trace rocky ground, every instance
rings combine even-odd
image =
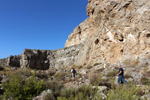
[[[92,86],[94,90],[94,88],[98,89],[98,94],[100,94],[101,99],[105,99],[108,96],[106,91],[108,91],[117,86],[117,78],[116,74],[118,73],[118,69],[117,66],[121,64],[119,64],[113,64],[106,63],[108,64],[95,64],[95,66],[74,66],[77,72],[76,77],[74,78],[71,77],[71,68],[66,67],[58,68],[60,69],[55,68],[51,68],[46,70],[37,70],[29,69],[31,74],[36,72],[36,77],[41,80],[41,79],[45,81],[45,83],[50,82],[56,81],[62,85],[64,89],[65,88],[79,88],[83,86],[84,85]],[[149,100],[150,98],[150,87],[149,89],[150,81],[150,77],[149,79],[150,73],[150,65],[149,60],[142,60],[138,59],[132,61],[128,60],[122,63],[122,66],[124,70],[125,74],[124,76],[128,83],[132,85],[136,84],[138,88],[142,89],[141,90],[139,94],[140,94],[140,98],[144,100]],[[5,68],[1,68],[0,75],[1,73],[1,82],[2,84],[9,81],[7,80],[9,80],[7,76],[10,76],[14,74],[19,71],[25,71],[26,68],[19,68],[7,67],[3,67]],[[49,93],[55,92],[49,88],[45,90],[40,94],[32,100],[52,100],[50,99],[45,99]],[[4,92],[4,91],[2,87],[1,88],[1,96]],[[122,86],[126,86],[125,84]],[[56,84],[58,83],[53,83]],[[100,99],[95,99],[98,100]]]
[[[0,80],[2,85],[0,91],[1,96],[3,99],[6,94],[6,90],[2,86],[10,80],[12,75],[17,74],[21,71],[23,78],[27,81],[31,78],[31,74],[35,74],[36,80],[43,80],[46,87],[44,91],[36,97],[34,95],[34,100],[73,100],[76,98],[75,100],[99,100],[103,99],[110,100],[116,100],[116,98],[127,100],[150,100],[150,58],[150,0],[88,0],[87,11],[88,18],[74,29],[67,40],[64,48],[56,50],[37,50],[25,49],[21,55],[15,56],[11,56],[4,59],[0,59],[0,73],[1,75]],[[118,71],[117,66],[119,66],[120,64],[123,68],[125,73],[125,78],[131,86],[127,87],[125,85],[121,85],[118,89],[117,81],[117,77],[115,76]],[[71,77],[71,67],[74,67],[77,71],[76,79]],[[26,74],[26,70],[27,68],[30,74]],[[10,94],[8,94],[9,100],[11,100]],[[122,98],[118,96],[116,94],[122,95]],[[136,87],[133,86],[136,84]],[[88,92],[92,91],[93,93]],[[26,85],[25,83],[22,85]]]

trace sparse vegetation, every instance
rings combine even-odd
[[[107,100],[140,100],[140,96],[138,94],[140,90],[136,87],[136,84],[135,86],[131,86],[129,87],[125,85],[123,85],[120,89],[118,86],[115,88],[111,90],[109,90],[107,95],[108,95],[106,99]]]
[[[144,85],[150,85],[150,79],[146,78],[147,77],[142,77],[141,79],[141,83]]]
[[[117,71],[119,70],[116,69],[112,70],[105,75],[108,77],[112,77],[117,76],[115,75],[119,72]]]
[[[90,72],[89,77],[90,84],[95,85],[93,84],[98,84],[102,81],[100,73],[91,73]]]
[[[21,72],[19,73],[17,73],[13,74],[10,78],[9,76],[9,81],[3,84],[2,87],[3,87],[5,91],[4,96],[6,99],[11,98],[15,100],[30,100],[34,97],[36,96],[45,89],[45,85],[43,80],[37,80],[33,74],[32,75],[31,77],[27,78],[24,77]]]
[[[55,76],[56,80],[63,81],[61,80],[65,80],[66,75],[67,76],[71,77],[70,74],[65,73],[61,72],[63,73],[55,73],[54,78]]]
[[[56,80],[50,80],[46,82],[46,89],[49,89],[53,91],[55,97],[59,96],[60,92],[60,91],[63,87],[63,84]]]
[[[125,85],[118,86],[114,84],[115,77],[118,72],[118,68],[116,69],[114,64],[114,69],[107,66],[111,66],[107,63],[105,67],[109,70],[107,70],[106,71],[104,67],[98,67],[100,68],[95,70],[95,68],[91,71],[92,66],[89,67],[90,71],[86,66],[86,70],[88,74],[81,75],[78,73],[76,74],[76,78],[72,78],[70,70],[64,67],[58,70],[54,69],[44,71],[40,70],[32,70],[28,68],[24,68],[18,69],[8,68],[8,70],[6,71],[2,70],[1,73],[5,73],[9,79],[8,81],[4,81],[3,85],[2,85],[5,90],[4,94],[0,96],[0,99],[5,100],[9,98],[9,99],[16,100],[32,100],[34,96],[35,97],[40,94],[42,94],[42,99],[47,100],[102,100],[101,93],[101,92],[108,97],[105,98],[105,100],[136,100],[134,99],[140,100],[139,98],[144,95],[145,95],[145,92],[138,87],[129,85],[131,86],[128,87]],[[142,68],[142,70],[146,70],[140,82],[144,85],[150,85],[150,81],[149,77],[150,75],[150,71],[148,71],[148,64],[147,67]],[[135,67],[137,67],[142,63],[140,63],[136,60],[129,64]],[[102,91],[97,90],[102,86],[106,86],[107,88],[106,90]],[[124,75],[124,78],[128,78],[132,77],[130,73]],[[90,83],[87,87],[84,83],[85,79],[86,81],[85,83]],[[83,67],[77,67],[77,66],[74,68],[79,69]],[[47,91],[48,90],[51,92],[42,92],[43,90]],[[78,86],[74,88],[73,89],[74,86]]]
[[[125,73],[124,78],[132,78],[132,76],[128,74],[126,74]]]
[[[61,90],[61,94],[60,97],[57,98],[57,100],[90,100],[90,98],[92,98],[96,92],[97,91],[93,90],[94,89],[90,86],[84,85],[78,88],[66,89]]]

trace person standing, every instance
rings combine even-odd
[[[123,68],[120,67],[122,66],[118,66],[119,70],[119,73],[117,74],[118,78],[118,85],[120,81],[121,81],[128,85],[127,81],[124,79],[124,72]]]
[[[71,70],[72,74],[72,78],[75,78],[76,71],[73,67]]]

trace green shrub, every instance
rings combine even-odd
[[[31,75],[31,69],[27,68],[22,68],[20,69],[12,70],[10,74],[10,72],[8,72],[7,76],[10,77],[13,75],[18,75],[19,76],[20,75],[26,77],[32,76]]]
[[[64,87],[62,86],[64,85],[59,82],[55,80],[50,81],[52,80],[50,80],[46,82],[46,89],[50,89],[51,90],[54,92],[54,96],[56,97],[60,95],[60,90]]]
[[[96,92],[97,91],[93,90],[93,88],[89,86],[85,85],[82,86],[78,88],[63,89],[62,88],[61,93],[59,97],[57,97],[57,100],[90,100],[90,97],[93,97]]]
[[[15,100],[30,100],[34,97],[41,93],[41,90],[42,92],[45,88],[45,85],[43,81],[43,80],[38,81],[38,79],[37,81],[34,75],[32,75],[32,76],[28,78],[24,78],[21,74],[17,73],[17,74],[12,75],[12,77],[9,77],[9,81],[3,84],[2,83],[2,87],[3,87],[5,91],[4,95],[6,99],[9,98],[13,98]]]
[[[75,88],[63,88],[62,90],[61,88],[60,95],[62,97],[66,97],[67,98],[71,96],[69,95],[71,95],[75,92]]]
[[[120,89],[118,86],[114,89],[108,91],[108,92],[106,100],[140,100],[140,98],[138,94],[138,88],[135,86],[131,86],[129,87],[125,85],[123,85]]]

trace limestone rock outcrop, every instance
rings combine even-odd
[[[39,69],[47,69],[51,67],[59,68],[60,67],[70,67],[74,65],[74,61],[76,60],[76,56],[78,55],[81,45],[77,45],[77,46],[62,48],[64,49],[52,50],[37,50],[25,49],[21,56],[21,67],[27,67]]]
[[[69,36],[68,39],[65,44],[65,47],[67,47],[80,44],[84,43],[87,38],[89,33],[89,29],[92,28],[88,25],[90,25],[89,22],[89,18],[86,19],[86,20],[82,22],[79,26],[77,26]]]
[[[12,67],[16,66],[14,67],[20,67],[20,62],[21,56],[20,55],[16,56],[17,55],[13,56],[9,56],[7,59],[7,65]]]
[[[88,0],[87,10],[87,14],[89,17],[88,19],[75,28],[75,31],[73,31],[66,42],[65,46],[69,46],[82,43],[83,47],[80,52],[76,62],[76,65],[93,65],[97,63],[106,62],[115,63],[121,61],[119,60],[131,59],[131,58],[135,59],[141,56],[138,56],[150,52],[150,1],[148,0]],[[83,39],[81,38],[76,38],[81,36],[84,35]],[[85,42],[80,42],[80,41],[84,41]]]
[[[11,56],[5,59],[1,59],[0,62],[0,66],[6,66],[15,67],[19,67],[23,68],[24,67],[28,67],[32,69],[43,70],[49,69],[49,68],[53,67],[57,68],[66,67],[72,67],[74,64],[81,48],[82,46],[81,44],[79,45],[69,47],[61,48],[63,49],[53,50],[39,50],[29,49],[25,49],[21,55],[17,56]]]

